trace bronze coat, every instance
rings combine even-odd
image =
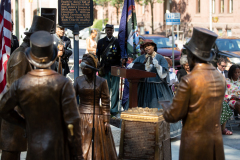
[[[26,139],[24,130],[20,127],[13,124],[9,123],[2,119],[1,128],[0,148],[7,151],[26,151],[27,149],[27,139]],[[9,88],[14,81],[26,74],[30,71],[32,70],[30,63],[27,60],[25,56],[24,52],[28,45],[26,42],[23,42],[20,47],[15,50],[11,55],[8,61],[7,66],[6,79],[7,77],[7,87]],[[15,108],[19,111],[20,111],[18,107]]]
[[[220,117],[222,109],[222,104],[226,87],[226,83],[224,78],[214,67],[209,64],[202,63],[196,65],[191,73],[183,77],[182,78],[180,83],[175,97],[172,102],[171,106],[167,107],[164,112],[164,117],[166,121],[171,123],[176,122],[182,119],[183,125],[182,133],[181,137],[180,154],[179,160],[225,160],[224,153],[222,137],[220,122]]]
[[[8,91],[3,97],[0,103],[0,113],[3,119],[26,128],[28,144],[27,160],[70,160],[70,155],[74,154],[79,156],[79,160],[82,159],[81,137],[80,126],[79,128],[80,119],[73,87],[69,80],[54,71],[47,69],[38,69],[30,72],[26,75],[14,82]],[[14,106],[19,105],[23,112],[25,119],[24,119],[14,112]],[[69,129],[67,130],[68,124],[74,124],[74,144],[73,141],[73,137],[71,137]]]

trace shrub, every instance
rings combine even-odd
[[[92,26],[90,27],[92,28],[96,28],[100,30],[101,32],[102,28],[102,20],[95,19]]]

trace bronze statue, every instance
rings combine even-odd
[[[183,76],[172,104],[168,102],[161,102],[164,110],[164,117],[167,122],[173,123],[182,119],[183,125],[181,138],[180,153],[179,160],[224,160],[225,158],[224,153],[220,120],[222,105],[226,87],[226,83],[224,78],[212,65],[207,63],[212,60],[215,56],[211,50],[212,46],[217,38],[217,35],[213,32],[203,28],[195,27],[193,30],[193,35],[189,43],[186,45],[189,65],[192,70],[190,74]]]
[[[74,89],[70,81],[63,76],[52,70],[48,69],[54,62],[58,56],[53,51],[53,39],[49,32],[43,31],[39,31],[32,34],[30,38],[31,48],[27,48],[25,54],[28,61],[38,69],[33,70],[12,83],[11,87],[9,89],[4,95],[0,103],[0,114],[2,118],[9,122],[21,126],[26,132],[28,145],[27,160],[71,160],[75,158],[77,160],[83,160],[82,155],[80,123],[80,117],[77,106]],[[18,105],[22,112],[25,119],[17,113],[14,108]]]
[[[19,48],[16,49],[11,55],[8,61],[7,66],[7,87],[9,88],[14,81],[18,79],[32,70],[32,65],[28,62],[24,53],[26,48],[31,46],[30,45],[30,41],[29,39],[31,34],[39,30],[44,30],[50,32],[52,27],[54,23],[52,20],[42,17],[38,16],[34,16],[31,28],[29,32],[25,32],[26,35],[22,43]],[[2,154],[1,159],[4,160],[20,160],[20,152],[22,151],[26,151],[27,149],[27,141],[24,130],[18,126],[14,125],[3,120],[1,124],[2,128],[1,131],[0,142],[1,146],[0,147],[2,150]],[[14,108],[19,112],[21,113],[21,112],[18,107]]]
[[[96,76],[96,87],[95,110],[95,119],[94,150],[94,154],[95,160],[117,160],[117,156],[112,134],[111,129],[109,124],[110,120],[110,100],[108,86],[107,81],[103,78]],[[92,127],[93,125],[94,91],[93,87],[94,73],[91,69],[87,68],[82,68],[83,76],[77,77],[74,83],[74,87],[76,92],[76,96],[80,96],[79,112],[80,110],[81,124],[80,126],[81,128],[82,144],[84,160],[92,160]],[[98,61],[94,54],[88,53],[90,54],[84,54],[82,61],[83,62],[96,68],[97,68]],[[101,98],[101,108],[99,104]]]

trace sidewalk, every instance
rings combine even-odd
[[[233,130],[233,135],[223,135],[224,150],[225,154],[225,159],[228,160],[239,160],[240,158],[240,127],[234,127]],[[180,137],[181,136],[171,139],[172,158],[172,160],[178,160],[179,158],[179,157]],[[115,143],[117,154],[119,153],[119,148],[120,134],[119,136],[121,130],[120,129],[113,126],[111,126],[112,131]]]
[[[233,135],[229,136],[230,135],[224,135],[223,138],[224,145],[225,159],[228,160],[239,160],[240,158],[240,127],[234,127],[233,130]],[[179,156],[180,138],[181,137],[177,137],[173,139],[171,139],[172,159],[173,160],[178,160]],[[111,128],[113,135],[116,148],[117,154],[119,153],[120,135],[121,129],[111,126]],[[22,152],[21,155],[21,160],[26,160],[26,153],[28,152]]]
[[[239,160],[240,158],[240,128],[238,129],[235,128],[233,132],[233,135],[223,135],[224,150],[225,154],[225,159],[228,160]],[[180,137],[178,137],[171,140],[172,154],[172,160],[178,160],[179,158],[179,153],[180,141]]]

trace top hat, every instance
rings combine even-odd
[[[213,58],[214,60],[215,55],[211,50],[214,43],[218,36],[213,32],[207,29],[202,28],[198,27],[194,27],[193,30],[193,34],[191,39],[187,45],[184,45],[184,47],[191,51],[195,56],[204,61],[211,61]]]
[[[112,26],[114,25],[106,24],[105,28],[112,28],[113,30],[114,26]]]
[[[44,17],[38,16],[35,15],[33,19],[31,27],[29,31],[28,32],[24,32],[24,35],[25,33],[28,37],[29,36],[33,33],[37,31],[44,30],[42,31],[46,31],[50,33],[52,28],[54,24],[54,21],[53,21],[49,19]]]
[[[146,44],[150,44],[154,45],[154,51],[156,52],[157,51],[157,47],[156,43],[152,40],[148,39],[144,39],[142,44],[141,45],[141,46],[143,49]]]
[[[37,31],[30,36],[30,46],[32,47],[27,48],[26,52],[25,53],[26,57],[31,64],[39,68],[47,68],[53,64],[57,57],[57,54],[54,54],[53,49],[53,39],[52,35],[48,32],[44,31]]]

